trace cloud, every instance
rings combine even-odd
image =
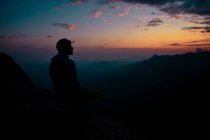
[[[79,5],[84,1],[80,0],[73,0],[72,3],[72,5]]]
[[[205,52],[206,50],[202,48],[197,48],[194,50],[198,53],[201,52]]]
[[[202,27],[195,26],[191,27],[185,27],[181,29],[186,30],[197,30],[208,29],[206,30],[210,29],[210,27]]]
[[[101,16],[102,15],[102,11],[98,10],[100,9],[96,9],[91,11],[92,17],[96,18]]]
[[[102,4],[112,4],[117,2],[121,2],[123,0],[102,0],[97,3]]]
[[[207,42],[210,42],[210,39],[206,39],[204,40],[197,40],[186,42],[185,43],[185,44],[192,43]]]
[[[158,5],[166,3],[168,1],[172,1],[170,0],[103,0],[99,3],[104,4],[112,4],[116,2],[121,2],[136,3],[149,4],[154,5]]]
[[[184,46],[210,46],[210,43],[206,44],[190,44]]]
[[[208,30],[201,31],[201,33],[210,33],[210,30],[206,29]]]
[[[120,2],[134,3],[145,4],[157,7],[158,8],[162,11],[172,15],[182,13],[187,13],[201,15],[210,15],[210,0],[103,0],[103,1],[99,3],[104,4],[113,4],[111,3],[122,1]]]
[[[116,12],[115,14],[119,16],[124,16],[128,15],[128,12],[126,11],[122,11],[124,12]]]
[[[173,19],[181,19],[182,17],[183,16],[171,15],[170,18]]]
[[[152,27],[157,26],[158,26],[163,23],[165,23],[163,21],[158,18],[155,18],[151,20],[151,22],[150,20],[146,26],[154,26]]]
[[[183,30],[196,31],[200,31],[202,33],[210,33],[210,17],[201,18],[197,17],[192,17],[192,20],[189,21],[195,24],[199,24],[202,26],[198,26],[188,27],[182,28]]]
[[[195,31],[200,31],[202,33],[209,33],[210,31],[210,27],[208,26],[203,27],[199,26],[194,26],[192,27],[186,27],[182,28],[182,30]]]
[[[183,44],[178,43],[168,44],[171,46],[210,46],[210,39],[205,39],[201,40],[196,40],[185,42],[181,43]]]
[[[210,46],[210,43],[202,44],[184,44],[174,43],[172,44],[168,44],[171,46]]]
[[[206,26],[210,25],[210,20],[208,19],[198,19],[200,18],[194,19],[192,16],[192,20],[189,21],[195,24],[197,24],[208,25]]]
[[[119,9],[121,7],[119,6],[111,6],[108,8],[113,9]]]
[[[178,43],[175,43],[171,44],[168,45],[172,46],[182,46],[182,45]]]
[[[204,21],[199,24],[205,24],[210,25],[210,20],[206,21]]]
[[[79,5],[83,3],[84,2],[89,2],[91,0],[66,0],[68,4],[77,5]]]
[[[56,36],[50,35],[45,36],[48,38],[52,38]]]
[[[26,36],[27,35],[17,34],[14,34],[10,35],[0,35],[0,39],[12,39],[25,38]]]
[[[69,30],[73,30],[77,28],[76,24],[70,23],[69,24],[65,23],[54,23],[51,25],[63,28]]]

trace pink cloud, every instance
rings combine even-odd
[[[65,23],[55,23],[51,25],[63,28],[70,30],[73,30],[77,28],[76,24],[70,23],[69,24]]]
[[[173,19],[181,19],[182,17],[183,16],[171,15],[170,18]]]
[[[96,18],[102,15],[102,12],[100,10],[96,9],[92,11],[91,10],[92,17]]]
[[[84,1],[80,0],[74,0],[70,3],[72,3],[72,5],[79,5]]]
[[[119,6],[111,6],[108,8],[113,9],[119,9],[121,7]]]
[[[119,16],[124,16],[128,15],[128,12],[126,11],[122,11],[124,12],[116,12],[115,14]]]
[[[67,27],[67,29],[72,30],[76,29],[78,27],[74,24],[68,24]]]

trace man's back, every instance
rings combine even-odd
[[[78,81],[77,79],[76,66],[73,60],[69,59],[68,56],[63,55],[59,54],[55,56],[51,59],[50,70],[50,75],[54,85],[57,93],[61,95],[70,96],[72,95],[79,90],[80,86]]]

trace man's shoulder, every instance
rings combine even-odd
[[[56,56],[52,57],[51,62],[54,63],[59,63],[71,65],[75,65],[75,62],[71,59],[70,59],[67,57],[65,57],[61,55],[54,55]]]

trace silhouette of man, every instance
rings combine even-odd
[[[75,131],[71,134],[84,133],[87,126],[89,122],[88,103],[88,101],[86,93],[84,89],[80,85],[77,78],[77,74],[75,62],[71,59],[70,60],[69,55],[73,55],[73,50],[72,43],[74,43],[75,42],[67,39],[61,39],[56,43],[56,48],[58,52],[58,54],[54,56],[51,60],[49,71],[53,83],[56,91],[56,94],[63,98],[65,103],[69,104],[71,108],[69,120],[71,116],[72,121],[71,126],[74,130]]]
[[[100,97],[100,94],[96,92],[92,91],[87,91],[82,87],[80,85],[78,81],[77,76],[76,65],[74,61],[69,58],[69,55],[73,55],[73,50],[72,43],[76,42],[66,39],[61,39],[57,42],[56,47],[58,54],[54,56],[51,60],[50,67],[50,75],[56,91],[56,94],[60,95],[62,97],[67,97],[68,99],[69,100],[73,102],[78,102],[78,100],[81,102],[86,102],[86,103],[92,100],[94,100]]]
[[[69,55],[73,55],[73,49],[72,44],[74,41],[73,42],[67,39],[62,39],[58,41],[56,45],[56,49],[58,50],[58,54],[54,56],[51,60],[50,69],[50,75],[52,80],[57,94],[63,96],[69,96],[67,97],[73,96],[81,90],[81,88],[77,78],[76,67],[75,63],[73,60],[69,59]]]

